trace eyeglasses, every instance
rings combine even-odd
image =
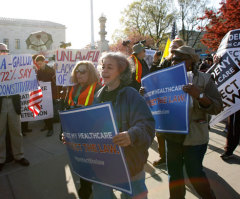
[[[10,51],[8,50],[0,50],[1,53],[8,53]]]
[[[85,70],[82,70],[76,69],[75,72],[78,73],[79,72],[80,74],[84,74],[88,71]]]

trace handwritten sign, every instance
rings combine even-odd
[[[78,174],[80,177],[90,181],[114,188],[127,193],[131,194],[132,190],[129,176],[123,153],[121,148],[113,143],[112,138],[118,133],[113,114],[112,107],[110,103],[101,104],[73,110],[60,112],[60,116],[63,132],[66,138],[66,144],[70,159],[74,172]]]
[[[40,102],[41,109],[40,113],[34,119],[33,114],[28,108],[29,102],[29,93],[22,94],[21,97],[21,120],[22,122],[29,121],[43,120],[45,119],[52,118],[53,116],[53,106],[52,95],[51,86],[51,82],[41,82],[40,80],[39,84],[42,90],[43,96],[41,103]]]
[[[35,70],[33,69],[33,65],[32,56],[30,55],[1,55],[0,58],[0,96],[6,96],[19,94],[24,93],[31,91],[36,90],[38,86],[38,83],[36,77]]]
[[[95,66],[97,66],[99,58],[100,58],[100,51],[98,50],[91,50],[83,49],[79,50],[67,49],[60,49],[56,51],[56,53],[55,60],[57,65],[56,76],[56,84],[58,85],[65,86],[69,86],[73,85],[71,81],[71,73],[76,63],[76,62],[80,61],[85,60],[93,62]]]
[[[210,122],[210,126],[212,126],[239,110],[240,110],[240,52],[240,29],[236,29],[231,31],[226,34],[221,43],[217,51],[217,56],[221,57],[221,61],[217,64],[212,66],[207,72],[211,74],[214,78],[219,91],[221,94],[223,102],[223,108],[224,108],[222,112],[216,116],[212,116],[212,118]]]

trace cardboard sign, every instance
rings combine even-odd
[[[55,59],[57,67],[56,74],[56,85],[63,86],[69,86],[73,85],[71,81],[71,73],[76,63],[76,62],[84,60],[93,62],[95,66],[97,66],[99,58],[100,58],[100,51],[98,50],[91,50],[83,49],[79,50],[67,49],[60,49],[56,51],[56,54]]]
[[[223,39],[218,49],[217,54],[222,60],[217,64],[212,66],[206,73],[211,73],[215,80],[215,82],[222,97],[224,110],[216,116],[212,116],[212,118],[210,122],[210,126],[212,126],[226,118],[239,110],[240,110],[240,29],[236,29],[238,30],[233,30],[227,33]]]
[[[40,86],[42,90],[43,96],[41,104],[40,102],[41,110],[40,112],[34,119],[33,114],[28,108],[29,102],[29,93],[22,94],[21,97],[21,120],[22,122],[29,121],[43,120],[45,119],[52,118],[53,116],[53,106],[52,95],[51,86],[51,82],[39,82]]]
[[[38,86],[38,82],[37,82],[35,70],[33,69],[33,65],[32,56],[30,55],[1,55],[0,58],[0,96],[6,96],[20,94],[35,90],[36,90]]]

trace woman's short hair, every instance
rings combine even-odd
[[[104,53],[100,59],[100,63],[101,65],[103,64],[103,60],[107,58],[114,59],[116,61],[120,74],[120,80],[123,85],[129,85],[131,83],[132,79],[132,68],[129,61],[128,60],[126,56],[119,52],[107,52],[109,53]]]
[[[99,75],[98,75],[93,63],[89,61],[80,61],[76,63],[72,71],[71,76],[72,83],[77,83],[76,70],[79,66],[84,65],[85,65],[88,72],[88,78],[87,85],[90,85],[96,82],[99,82]]]

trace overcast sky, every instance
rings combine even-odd
[[[90,43],[91,42],[90,9],[90,0],[46,0],[37,1],[31,0],[5,0],[1,2],[1,10],[0,17],[30,19],[43,20],[50,21],[63,24],[67,27],[66,32],[66,42],[72,42],[72,48],[81,48]],[[94,36],[95,42],[101,39],[98,33],[100,29],[98,18],[103,14],[107,17],[106,30],[108,33],[106,37],[110,42],[113,33],[115,29],[120,28],[120,23],[121,13],[127,6],[135,0],[93,0],[94,20],[94,29],[95,33]],[[212,4],[217,5],[220,0],[212,0]]]

